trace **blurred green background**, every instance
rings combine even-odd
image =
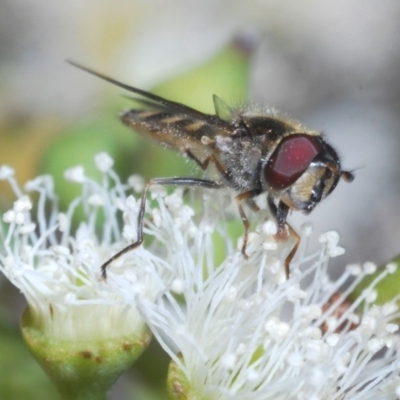
[[[350,185],[341,183],[332,196],[309,217],[318,233],[330,229],[338,229],[348,253],[332,264],[339,269],[349,262],[360,262],[370,259],[381,264],[399,252],[400,231],[397,224],[400,172],[397,150],[400,146],[399,124],[400,84],[398,73],[400,65],[399,32],[400,4],[394,0],[367,2],[363,0],[326,2],[303,0],[297,2],[267,1],[244,2],[227,0],[183,1],[122,1],[88,0],[83,2],[17,1],[0,0],[0,163],[15,167],[20,184],[42,172],[54,174],[62,204],[67,204],[74,195],[74,186],[63,182],[62,173],[68,166],[83,165],[89,174],[94,173],[93,156],[100,151],[108,151],[115,160],[118,173],[122,176],[139,173],[146,178],[166,176],[198,174],[197,170],[183,159],[150,143],[120,124],[118,113],[133,104],[121,96],[124,91],[68,65],[64,59],[71,59],[126,83],[148,90],[207,112],[212,112],[212,93],[216,94],[232,105],[251,99],[267,106],[272,105],[305,123],[308,127],[324,131],[342,156],[345,169],[357,169],[355,182]],[[0,276],[0,399],[19,399],[54,398],[54,391],[20,339],[18,319],[25,304],[20,294]],[[162,399],[167,359],[154,343],[133,369],[119,381],[112,394],[112,399]],[[1,185],[0,208],[6,210],[13,199],[8,187]],[[299,226],[306,219],[300,215],[292,215],[293,226]]]

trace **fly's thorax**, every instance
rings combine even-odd
[[[254,189],[260,187],[260,170],[262,162],[262,157],[263,153],[262,149],[261,140],[250,137],[218,136],[217,134],[215,144],[215,155],[221,165],[223,166],[225,173],[222,177],[228,186],[242,192]]]

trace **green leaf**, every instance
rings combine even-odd
[[[252,46],[245,47],[238,38],[229,44],[203,64],[177,76],[155,87],[154,92],[169,99],[174,100],[198,109],[201,111],[214,114],[213,94],[217,95],[229,104],[237,105],[247,100],[249,85],[249,75],[251,64]]]

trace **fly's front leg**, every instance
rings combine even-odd
[[[243,243],[241,252],[245,259],[248,259],[248,256],[246,252],[246,249],[248,241],[248,237],[250,228],[250,224],[241,204],[244,200],[250,200],[257,196],[261,193],[261,189],[256,189],[254,190],[248,191],[240,194],[235,197],[237,203],[240,216],[245,228],[244,235]]]
[[[290,224],[286,221],[289,208],[286,204],[281,201],[276,205],[272,196],[269,195],[267,199],[269,208],[275,219],[277,224],[277,232],[274,236],[274,239],[279,242],[286,242],[288,239],[288,234],[286,228],[286,224],[290,235],[294,238],[295,242],[294,246],[287,256],[284,261],[285,275],[288,280],[290,276],[290,264],[298,249],[300,242],[300,237],[296,231],[292,228]]]
[[[137,230],[137,240],[130,244],[114,255],[104,263],[101,266],[101,271],[102,279],[106,280],[107,276],[106,269],[111,263],[127,253],[139,247],[143,242],[143,230],[146,200],[146,199],[149,188],[153,185],[159,185],[166,186],[170,185],[175,186],[198,187],[213,189],[217,189],[221,187],[220,183],[213,181],[194,178],[176,177],[171,178],[154,178],[147,182],[143,191],[140,204],[138,217]]]
[[[269,208],[277,224],[277,232],[274,236],[275,240],[279,242],[286,242],[288,238],[288,234],[286,228],[286,221],[289,209],[287,205],[281,201],[276,205],[272,196],[268,195],[267,199]]]
[[[295,241],[295,243],[292,249],[289,253],[285,259],[284,264],[286,279],[289,279],[290,275],[290,264],[298,249],[300,242],[300,237],[296,231],[289,225],[291,224],[287,224],[289,229],[290,234],[294,237]]]

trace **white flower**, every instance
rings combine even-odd
[[[165,268],[163,260],[142,248],[138,249],[133,258],[129,254],[110,267],[107,282],[101,280],[100,265],[127,244],[121,234],[123,230],[120,221],[122,211],[126,220],[136,226],[137,210],[129,207],[130,199],[128,195],[129,185],[122,185],[112,168],[112,159],[103,152],[96,157],[96,165],[103,175],[102,184],[98,183],[85,176],[81,167],[73,168],[66,173],[66,177],[82,187],[82,195],[71,203],[67,210],[59,211],[52,178],[48,176],[41,176],[27,183],[24,192],[18,185],[10,168],[1,167],[0,179],[8,180],[17,198],[12,208],[3,215],[3,237],[0,255],[0,270],[26,297],[34,322],[47,336],[67,339],[92,340],[94,333],[96,338],[139,334],[146,325],[131,301],[127,302],[126,297],[139,294],[150,300],[156,296],[160,289],[158,280]],[[72,218],[78,211],[83,213],[84,219],[74,231]],[[36,206],[32,205],[29,194],[37,198]]]
[[[398,328],[396,321],[399,316],[395,302],[382,307],[372,305],[370,296],[376,283],[386,275],[394,271],[390,265],[362,296],[352,303],[346,299],[363,277],[372,271],[370,264],[356,268],[348,268],[338,280],[331,282],[326,272],[329,257],[336,256],[343,251],[338,245],[338,235],[331,232],[320,237],[324,247],[318,253],[301,257],[300,261],[292,263],[290,281],[284,279],[282,262],[276,257],[279,253],[259,244],[273,240],[268,236],[275,231],[264,224],[252,234],[249,246],[250,259],[245,261],[238,251],[232,253],[219,265],[214,263],[211,233],[200,226],[189,241],[170,238],[169,246],[173,246],[173,254],[165,259],[174,268],[164,297],[151,302],[139,297],[138,307],[157,339],[172,358],[175,367],[170,367],[170,374],[179,373],[169,378],[172,389],[179,386],[187,398],[257,400],[296,399],[300,400],[321,399],[396,399],[400,392],[399,361],[400,340],[395,333]],[[359,315],[355,309],[362,309]]]

